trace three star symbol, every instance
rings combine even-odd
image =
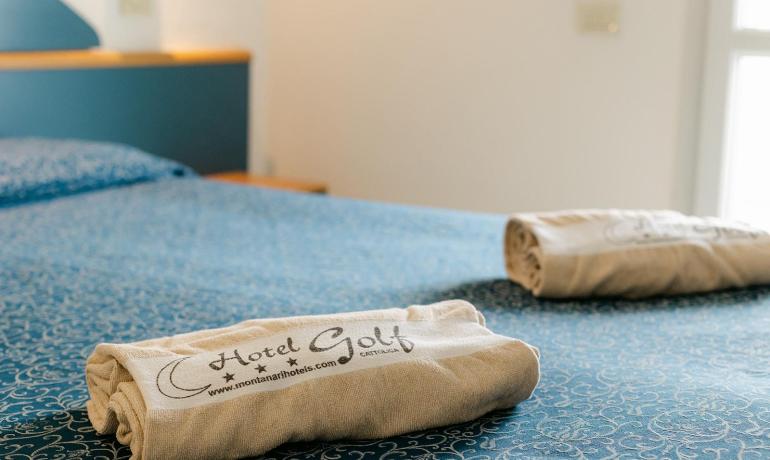
[[[291,366],[296,366],[297,364],[297,360],[293,358],[291,358],[286,362]]]
[[[257,370],[260,372],[258,373],[262,373],[266,371],[266,366],[259,364],[256,369]]]
[[[232,381],[234,378],[234,374],[228,373],[227,373],[222,377],[224,378],[226,383]]]

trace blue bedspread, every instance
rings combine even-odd
[[[285,445],[265,458],[392,459],[501,459],[521,457],[621,458],[770,458],[770,289],[762,288],[656,300],[556,302],[536,300],[504,278],[501,245],[504,217],[394,206],[233,186],[193,178],[164,180],[79,194],[0,209],[0,458],[126,458],[130,453],[111,436],[96,436],[85,414],[84,361],[97,343],[130,341],[231,324],[248,318],[359,310],[463,298],[481,308],[492,330],[526,340],[542,351],[542,381],[532,398],[514,409],[493,413],[469,423],[379,440]]]

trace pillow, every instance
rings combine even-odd
[[[178,163],[151,155],[133,147],[114,143],[34,138],[0,138],[0,205],[16,203],[71,194],[86,191],[178,176],[195,175],[192,170]]]

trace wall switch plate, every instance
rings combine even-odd
[[[118,0],[118,11],[121,16],[151,16],[153,13],[153,0]]]
[[[620,4],[619,0],[577,0],[576,7],[576,17],[578,30],[583,33],[593,33],[616,34],[620,29]]]

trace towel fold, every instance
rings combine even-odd
[[[468,302],[455,300],[424,306],[329,315],[253,320],[226,327],[127,344],[99,344],[87,361],[86,375],[90,399],[87,403],[88,416],[98,433],[115,433],[120,443],[130,445],[133,459],[190,458],[234,458],[258,455],[286,442],[297,441],[376,438],[472,420],[492,410],[511,407],[530,397],[539,379],[539,356],[537,350],[521,341],[491,333],[484,325],[483,316]]]
[[[676,294],[708,291],[726,288],[770,283],[770,234],[747,225],[714,218],[698,218],[671,211],[613,210],[580,210],[532,214],[513,214],[508,222],[504,242],[506,268],[510,279],[530,290],[537,296],[558,298],[593,296],[619,296],[635,298],[660,294]]]

